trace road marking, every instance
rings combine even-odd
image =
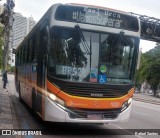
[[[143,114],[143,112],[131,111],[133,112],[140,115],[148,117],[150,115],[144,112]]]
[[[136,136],[134,137],[142,138],[143,138],[143,137],[136,135],[134,135],[136,134],[131,132],[129,131],[128,131],[125,129],[119,126],[112,124],[109,125],[115,126],[114,127],[122,130],[130,134]],[[106,126],[107,126],[107,124],[103,124]]]

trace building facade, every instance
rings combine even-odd
[[[27,18],[22,15],[19,13],[14,13],[13,16],[13,20],[14,18],[12,29],[10,33],[10,41],[9,46],[11,50],[14,49],[16,49],[18,46],[29,32],[30,32],[35,25],[36,23],[32,17]],[[9,64],[11,64],[11,66],[14,66],[15,64],[15,55],[11,52]]]
[[[17,47],[22,41],[25,37],[32,29],[35,26],[36,22],[32,17],[27,18],[23,16],[19,13],[14,13],[13,16],[14,20],[12,28],[11,38],[12,40],[11,39],[12,45],[11,43],[11,48],[17,48]]]

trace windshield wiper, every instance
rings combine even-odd
[[[111,61],[109,62],[112,62],[113,61],[114,53],[116,49],[123,39],[124,35],[125,32],[121,31],[120,32],[117,39],[116,38],[116,43],[115,41],[114,46],[111,51],[111,59],[110,57]]]
[[[115,45],[116,47],[119,43],[120,45],[120,43],[122,40],[125,32],[121,31],[120,32],[118,38]]]
[[[79,35],[83,46],[87,55],[90,55],[90,49],[89,45],[88,45],[86,40],[79,25],[77,25],[79,24],[75,25],[75,29]]]

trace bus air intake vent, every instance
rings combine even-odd
[[[94,114],[92,115],[97,114],[102,116],[101,120],[102,119],[116,119],[120,113],[122,111],[119,109],[114,109],[100,110],[91,110],[87,109],[89,110],[83,109],[69,109],[69,110],[73,111],[68,113],[70,117],[70,118],[74,119],[78,118],[82,118],[87,119],[87,116],[90,114]]]
[[[68,84],[64,85],[61,89],[61,90],[70,95],[75,96],[85,97],[96,98],[116,98],[121,97],[129,93],[127,92],[132,88],[131,85],[123,86],[125,85],[120,86],[116,85],[112,86],[114,85],[99,85],[85,84],[81,85],[83,84]]]
[[[56,85],[64,92],[70,95],[75,96],[81,97],[98,98],[117,98],[121,97],[125,95],[134,87],[133,84],[124,84],[120,85],[116,84],[103,84],[89,83],[71,82],[58,79],[53,77],[49,77],[50,81],[51,81]]]

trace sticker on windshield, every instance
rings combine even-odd
[[[107,69],[108,68],[104,65],[102,65],[100,66],[100,70],[102,73],[106,73]]]
[[[93,82],[97,82],[98,69],[96,68],[92,68],[90,74],[90,80],[88,81]]]
[[[106,83],[107,81],[107,76],[105,75],[99,75],[98,79],[99,77],[99,83]]]
[[[67,66],[57,65],[56,68],[56,74],[59,75],[66,75],[75,76],[79,76],[81,74],[82,70],[82,68],[79,68]]]

